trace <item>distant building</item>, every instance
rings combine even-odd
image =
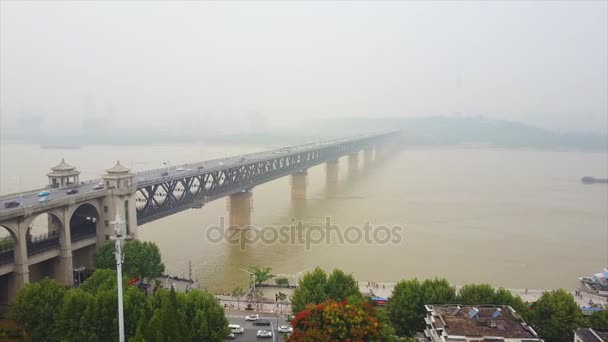
[[[608,342],[608,329],[598,329],[584,328],[580,328],[575,331],[574,338],[574,342]]]
[[[496,306],[492,305],[472,306],[451,305],[426,305],[427,315],[425,319],[426,324],[425,335],[429,341],[438,342],[449,342],[453,341],[466,342],[480,341],[505,342],[523,342],[544,341],[538,337],[536,332],[521,319],[510,306]]]

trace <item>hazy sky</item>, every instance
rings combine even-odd
[[[179,117],[192,116],[217,124],[237,121],[256,113],[272,125],[290,124],[300,119],[354,116],[407,116],[464,114],[516,120],[564,130],[606,130],[608,110],[608,1],[569,1],[381,2],[309,2],[97,1],[38,1],[22,2],[1,0],[0,5],[0,102],[5,127],[10,127],[18,114],[40,114],[48,125],[60,123],[76,128],[86,115],[109,115],[113,121],[131,125],[140,121],[152,125],[173,124]]]

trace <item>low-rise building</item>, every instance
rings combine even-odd
[[[528,326],[510,306],[500,306],[488,305],[474,306],[449,304],[451,305],[426,305],[427,315],[425,319],[426,324],[425,333],[428,341],[439,342],[450,342],[454,341],[463,342],[501,342],[525,342],[542,341],[532,327]]]
[[[584,328],[580,328],[575,331],[574,338],[574,342],[608,342],[608,329],[598,329]]]

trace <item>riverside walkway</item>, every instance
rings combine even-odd
[[[280,315],[290,314],[290,307],[289,302],[279,305],[274,301],[275,295],[281,292],[285,293],[289,298],[293,293],[294,288],[287,288],[272,286],[260,287],[264,293],[264,299],[262,304],[256,306],[255,302],[250,302],[256,312],[278,313]],[[361,293],[368,295],[373,293],[374,296],[381,297],[390,297],[396,283],[377,283],[359,282],[359,286]],[[592,304],[598,304],[602,305],[604,309],[608,309],[608,298],[583,292],[578,293],[574,290],[566,290],[573,295],[573,296],[580,307],[588,307]],[[526,302],[534,302],[540,298],[544,293],[554,291],[551,289],[547,290],[527,289],[507,289],[512,293],[519,296]],[[225,304],[227,309],[235,310],[239,309],[244,310],[247,305],[247,300],[243,298],[238,301],[229,294],[215,294],[221,304]],[[186,283],[175,282],[175,286],[178,291],[185,290]],[[457,291],[462,286],[456,286]]]

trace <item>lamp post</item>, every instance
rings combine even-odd
[[[116,262],[117,278],[118,300],[118,314],[119,336],[119,342],[125,342],[124,323],[123,300],[122,277],[122,264],[124,260],[123,251],[123,244],[125,237],[123,234],[123,228],[125,223],[117,213],[116,217],[116,221],[112,222],[115,226],[115,235],[113,238],[115,241],[115,252]]]

